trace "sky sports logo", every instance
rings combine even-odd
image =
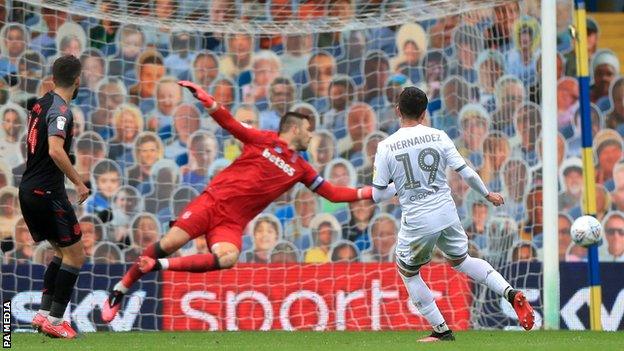
[[[2,342],[3,348],[11,348],[11,301],[9,300],[3,302],[2,311],[2,326],[3,340]]]

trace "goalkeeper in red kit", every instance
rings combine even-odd
[[[395,195],[393,186],[381,192],[370,187],[356,188],[334,186],[319,175],[308,162],[301,157],[298,152],[306,150],[313,134],[314,126],[313,117],[289,111],[281,118],[278,133],[254,129],[235,120],[228,110],[215,101],[213,97],[192,82],[182,81],[180,85],[189,89],[204,106],[217,123],[244,144],[242,154],[228,167],[223,170],[209,183],[201,194],[188,204],[167,234],[159,241],[145,249],[142,254],[113,288],[102,309],[102,319],[106,322],[112,321],[120,308],[123,297],[137,280],[150,271],[163,270],[201,272],[231,268],[237,262],[241,248],[243,231],[248,222],[265,209],[270,203],[299,182],[332,202],[349,202],[365,199],[384,200]],[[188,242],[204,234],[210,253],[165,259]]]

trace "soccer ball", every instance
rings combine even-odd
[[[586,216],[588,215],[577,218],[571,228],[571,232],[572,240],[578,245],[585,247],[598,243],[601,239],[601,230],[602,230],[600,222],[592,216]]]

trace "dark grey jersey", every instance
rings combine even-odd
[[[67,103],[57,94],[53,92],[49,92],[36,102],[29,114],[27,144],[28,149],[26,168],[19,188],[30,190],[38,189],[55,193],[64,193],[64,174],[56,165],[49,154],[48,136],[55,136],[64,139],[63,149],[69,155],[72,142],[73,116]]]

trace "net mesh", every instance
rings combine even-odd
[[[333,32],[345,30],[358,30],[398,25],[417,20],[430,20],[445,16],[489,8],[495,5],[510,2],[507,0],[490,0],[485,2],[474,0],[453,1],[449,0],[417,1],[363,1],[359,0],[331,1],[257,1],[221,0],[201,1],[197,0],[177,1],[152,1],[146,0],[106,1],[33,0],[26,3],[51,9],[65,11],[73,14],[105,20],[179,30],[196,30],[205,32],[271,34]]]
[[[81,87],[73,105],[76,169],[95,194],[82,206],[76,206],[89,263],[83,270],[68,315],[80,331],[107,330],[98,313],[107,291],[146,247],[163,235],[187,203],[202,191],[206,183],[241,153],[241,144],[212,121],[202,107],[175,84],[180,78],[196,81],[232,110],[237,119],[258,128],[276,130],[280,115],[290,109],[315,115],[318,127],[306,157],[325,179],[342,186],[370,184],[376,144],[399,128],[393,107],[403,86],[416,85],[426,91],[430,101],[427,123],[446,131],[491,190],[504,193],[508,204],[496,210],[467,188],[455,172],[449,172],[449,183],[470,241],[470,255],[485,258],[515,286],[528,292],[529,300],[541,311],[539,251],[541,244],[541,171],[537,145],[541,122],[535,62],[539,45],[539,22],[514,1],[308,1],[304,2],[172,1],[49,1],[10,1],[2,27],[2,117],[5,121],[0,156],[3,254],[2,292],[14,300],[14,316],[19,326],[27,328],[38,305],[44,267],[54,253],[48,244],[33,244],[19,212],[17,188],[24,165],[27,108],[52,86],[50,64],[61,54],[75,54],[83,63]],[[276,201],[245,230],[240,263],[236,269],[200,275],[172,273],[146,275],[130,294],[120,317],[111,324],[112,330],[264,329],[427,329],[427,324],[409,299],[392,261],[400,211],[396,200],[376,206],[368,200],[346,205],[328,202],[303,187],[296,187]],[[441,252],[436,251],[432,265],[422,272],[451,328],[518,328],[514,312],[505,300],[446,266]],[[198,238],[181,249],[179,255],[209,252],[204,238]],[[532,60],[516,69],[524,49]],[[68,183],[68,197],[76,204],[77,194]]]

